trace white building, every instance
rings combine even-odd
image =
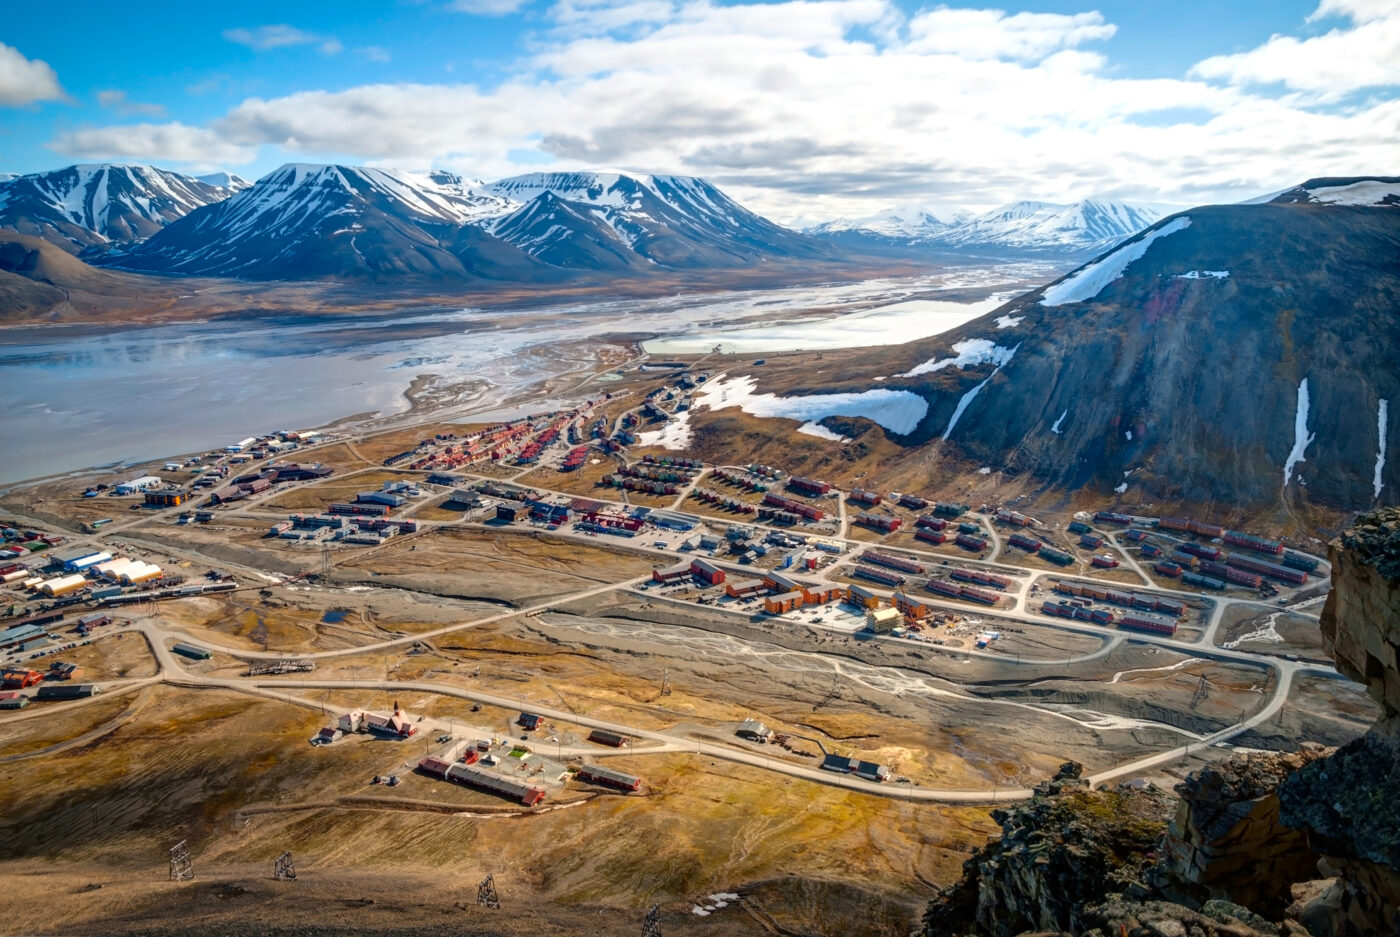
[[[162,487],[165,483],[160,477],[146,475],[119,484],[114,488],[117,495],[128,495],[151,489]]]

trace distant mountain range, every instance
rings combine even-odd
[[[548,283],[586,274],[725,268],[796,262],[836,262],[841,252],[823,241],[783,228],[749,211],[700,178],[612,173],[537,173],[486,183],[439,171],[410,172],[337,165],[290,164],[225,199],[193,210],[141,241],[93,258],[94,262],[143,272],[256,279],[399,278]]]
[[[200,179],[148,166],[93,164],[71,166],[53,171],[0,178],[0,227],[46,240],[74,253],[93,248],[105,249],[115,244],[130,244],[147,238],[195,209],[223,201],[250,184],[225,172]]]
[[[884,250],[924,255],[943,253],[975,254],[998,257],[1048,255],[1062,258],[1092,256],[1133,235],[1182,206],[1089,199],[1071,204],[1019,201],[980,215],[962,214],[944,219],[924,209],[896,209],[863,218],[832,221],[805,228],[807,233],[851,250]]]
[[[1067,205],[1023,201],[986,214],[943,218],[917,207],[792,231],[748,210],[702,178],[615,172],[532,173],[488,183],[441,171],[412,172],[339,165],[288,164],[252,183],[226,172],[194,177],[150,167],[99,164],[0,179],[0,228],[40,237],[95,264],[151,273],[254,279],[409,279],[547,283],[607,274],[644,275],[661,272],[912,258],[1051,256],[1068,260],[1102,249],[1161,218],[1163,207],[1096,200]]]

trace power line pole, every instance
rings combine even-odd
[[[500,903],[497,891],[494,884],[494,874],[489,874],[478,886],[477,904],[492,909],[500,909]]]
[[[297,879],[291,852],[289,851],[284,851],[274,862],[274,879],[280,881],[289,881]]]
[[[169,870],[169,877],[171,881],[194,880],[194,870],[192,860],[188,850],[186,841],[182,840],[170,849]]]
[[[643,926],[642,937],[662,937],[659,920],[659,904],[653,904],[647,913],[644,919]]]

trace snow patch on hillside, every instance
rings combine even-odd
[[[843,436],[815,421],[810,421],[799,427],[796,432],[840,443],[848,442],[848,437]]]
[[[963,413],[977,395],[997,374],[1001,369],[1001,365],[999,364],[988,377],[965,394],[960,400],[946,427],[941,439],[945,441],[949,438],[952,432]]]
[[[815,394],[784,397],[773,394],[754,393],[758,382],[751,376],[740,376],[727,380],[721,376],[710,380],[694,401],[693,408],[707,407],[713,411],[737,406],[744,412],[760,418],[784,418],[814,423],[828,416],[864,417],[895,433],[908,434],[914,430],[927,413],[929,404],[919,395],[903,390],[877,389],[856,393]]]
[[[994,320],[995,324],[998,329],[1014,328],[1020,324],[1025,317],[1023,316],[1016,316],[1004,315],[998,317]]]
[[[1207,270],[1201,271],[1193,270],[1183,274],[1177,275],[1173,278],[1182,279],[1203,279],[1207,278],[1222,279],[1228,278],[1231,273],[1227,270],[1221,270],[1217,271]]]
[[[658,446],[670,450],[684,450],[690,447],[692,439],[692,432],[689,422],[689,410],[667,423],[662,429],[638,434],[639,445],[650,446]]]
[[[1051,432],[1055,434],[1061,434],[1061,427],[1067,415],[1068,411],[1066,408],[1060,415],[1051,427]]]
[[[972,367],[991,362],[999,367],[1010,361],[1019,345],[1009,348],[998,345],[987,339],[968,339],[954,344],[951,349],[957,353],[955,357],[929,360],[900,375],[902,377],[911,377],[926,373],[935,372],[954,365],[960,369]]]
[[[1300,382],[1297,393],[1297,402],[1294,421],[1295,437],[1294,443],[1283,469],[1285,487],[1290,482],[1294,467],[1299,463],[1306,461],[1304,455],[1306,449],[1315,439],[1315,434],[1310,434],[1307,427],[1310,405],[1308,382],[1307,378],[1303,378]]]
[[[1400,184],[1382,182],[1375,180],[1367,180],[1344,186],[1323,187],[1309,190],[1312,200],[1317,203],[1362,206],[1380,206],[1386,198],[1400,199]]]
[[[1189,216],[1182,216],[1134,241],[1119,248],[1097,261],[1083,268],[1045,290],[1040,304],[1044,306],[1056,306],[1093,299],[1110,283],[1122,277],[1129,265],[1142,257],[1157,239],[1176,233],[1189,227],[1191,222]]]
[[[1378,450],[1373,479],[1373,497],[1379,498],[1383,485],[1383,473],[1387,444],[1388,422],[1388,399],[1379,399],[1378,410]]]

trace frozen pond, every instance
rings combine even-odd
[[[764,326],[806,337],[801,347],[836,347],[828,342],[852,345],[911,340],[917,334],[934,334],[989,309],[991,301],[966,305],[905,299],[939,289],[998,288],[1036,274],[1027,264],[958,270],[920,277],[767,290],[736,291],[505,309],[405,309],[378,316],[297,316],[101,330],[40,326],[0,332],[0,483],[98,466],[136,462],[207,449],[275,429],[308,429],[357,414],[391,417],[409,409],[404,392],[419,375],[432,375],[439,385],[455,385],[457,405],[442,415],[451,416],[494,408],[543,378],[595,369],[598,338],[609,335],[672,335],[713,348],[713,338],[742,323],[821,310],[798,325]]]

